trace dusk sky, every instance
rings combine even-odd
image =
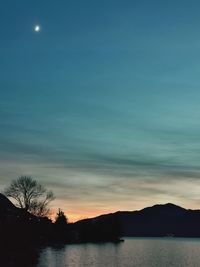
[[[200,2],[179,0],[160,1],[118,0],[97,1],[91,0],[62,0],[54,1],[0,0],[0,186],[1,190],[20,175],[30,175],[55,192],[56,199],[52,204],[52,209],[62,208],[71,221],[120,210],[135,210],[158,203],[172,202],[187,208],[200,208]],[[40,25],[42,31],[34,32],[34,25]]]

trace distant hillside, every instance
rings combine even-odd
[[[139,211],[121,211],[111,214],[103,215],[90,219],[84,220],[77,222],[78,225],[82,224],[87,221],[88,222],[98,222],[115,221],[119,227],[121,236],[137,236],[146,237],[152,236],[159,237],[168,236],[191,237],[200,237],[200,210],[188,210],[170,203],[162,205],[153,205],[155,206],[145,208]]]
[[[62,220],[58,224],[57,222],[53,223],[52,221],[45,217],[38,217],[31,214],[23,209],[18,208],[14,206],[6,196],[0,194],[0,249],[7,247],[22,247],[42,245],[70,243],[100,242],[119,242],[119,228],[116,222],[114,217],[107,217],[101,222],[92,220],[83,222],[79,224],[68,224]]]
[[[2,194],[0,192],[0,217],[3,216],[14,214],[16,214],[17,213],[19,209],[15,206],[13,204],[9,199]]]
[[[26,247],[35,244],[49,242],[52,238],[52,232],[51,221],[46,218],[41,218],[37,217],[22,209],[18,208],[14,205],[12,203],[7,197],[0,193],[0,248],[3,249],[9,247],[19,247],[22,245]]]
[[[18,208],[4,195],[0,193],[0,223],[5,222],[20,221],[22,218],[28,221],[32,220],[33,221],[37,221],[38,219],[37,217],[22,209]]]
[[[37,217],[25,211],[14,206],[4,195],[0,194],[0,232],[1,240],[0,245],[5,245],[6,241],[9,244],[14,242],[26,244],[49,243],[61,242],[70,243],[93,242],[104,242],[109,241],[114,242],[118,242],[120,236],[153,237],[175,236],[180,237],[200,237],[200,210],[188,210],[170,203],[162,205],[156,205],[137,211],[119,211],[115,213],[103,215],[94,218],[82,220],[72,224],[64,225],[63,227],[59,227],[46,218]]]

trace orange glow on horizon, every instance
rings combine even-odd
[[[109,210],[107,209],[103,210],[91,209],[83,214],[80,212],[79,214],[78,212],[76,213],[70,212],[64,209],[60,209],[64,212],[68,219],[68,222],[73,223],[84,219],[96,217],[105,214],[107,214],[116,212],[118,210]],[[54,222],[56,217],[57,211],[54,210],[50,216],[50,219]]]
[[[84,206],[83,203],[68,203],[66,206],[66,202],[62,200],[58,200],[54,202],[54,206],[52,208],[52,213],[50,217],[54,222],[58,209],[59,206],[61,209],[65,214],[68,219],[69,222],[71,223],[84,219],[96,217],[105,214],[114,213],[118,211],[131,211],[140,210],[147,207],[150,207],[156,204],[161,204],[172,203],[187,209],[199,209],[199,203],[195,201],[191,201],[176,199],[178,198],[172,197],[168,198],[164,197],[163,198],[159,197],[159,199],[155,199],[139,201],[131,202],[128,201],[123,203],[115,203],[112,205],[107,206],[99,205],[99,203],[98,202],[94,208],[95,204],[94,202],[91,206],[91,203],[87,203],[86,202]]]

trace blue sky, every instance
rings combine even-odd
[[[77,1],[20,1],[2,0],[0,6],[0,161],[0,184],[2,188],[20,175],[31,175],[54,191],[57,197],[52,207],[61,207],[71,219],[75,219],[118,210],[132,210],[156,203],[172,202],[190,208],[200,208],[200,197],[198,193],[200,173],[200,108],[200,64],[200,3],[196,1]],[[37,33],[33,30],[35,24],[41,25],[41,32]]]

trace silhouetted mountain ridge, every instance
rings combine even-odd
[[[116,222],[114,217],[108,217],[104,220],[99,222],[99,221],[90,220],[79,224],[75,224],[59,223],[54,223],[46,217],[39,217],[32,214],[23,209],[15,207],[9,199],[5,195],[0,194],[0,235],[1,239],[0,244],[0,248],[5,247],[11,247],[20,246],[24,247],[31,246],[55,244],[64,243],[73,243],[96,242],[119,242],[119,228]]]
[[[4,195],[0,193],[0,210],[15,210],[17,209],[15,205]]]
[[[0,194],[0,237],[4,236],[4,241],[17,240],[21,240],[23,235],[24,243],[53,242],[60,242],[60,241],[73,243],[84,242],[95,242],[110,241],[117,242],[119,236],[163,237],[164,236],[191,237],[200,237],[200,210],[196,210],[186,209],[171,203],[163,204],[157,204],[151,207],[147,207],[143,209],[134,211],[120,211],[113,213],[101,215],[93,218],[81,220],[75,223],[59,228],[46,218],[40,218],[14,206],[4,195]]]
[[[194,237],[200,237],[200,210],[189,210],[176,205],[171,203],[165,204],[157,204],[151,207],[147,207],[141,210],[133,211],[117,211],[119,212],[99,216],[94,218],[83,220],[76,223],[80,225],[84,221],[102,222],[112,218],[113,221],[116,221],[119,226],[120,230],[120,235],[123,236],[171,236]]]
[[[164,204],[156,204],[150,207],[147,207],[141,210],[141,211],[150,210],[157,210],[168,211],[166,210],[175,211],[186,211],[186,209],[172,203],[168,203]]]

